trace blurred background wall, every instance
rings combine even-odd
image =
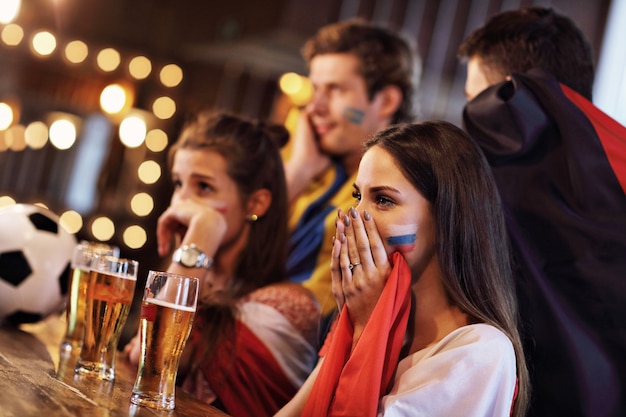
[[[421,119],[443,119],[460,125],[464,96],[465,66],[456,59],[456,49],[464,37],[496,12],[531,5],[550,6],[574,19],[590,39],[599,61],[612,6],[611,0],[262,0],[182,0],[23,0],[15,16],[0,18],[0,204],[21,203],[42,203],[59,215],[80,239],[108,241],[119,246],[123,255],[140,260],[144,279],[148,269],[158,269],[162,263],[156,256],[155,221],[169,201],[170,188],[166,163],[167,145],[173,142],[183,119],[194,110],[210,107],[287,124],[302,97],[286,94],[290,87],[278,82],[291,80],[291,88],[297,90],[307,71],[298,51],[305,40],[322,25],[357,16],[402,32],[418,51],[422,62],[421,81],[415,104]],[[624,76],[624,66],[616,71]]]

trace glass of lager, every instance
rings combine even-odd
[[[86,314],[83,344],[75,370],[76,374],[92,376],[105,380],[113,380],[115,376],[115,356],[120,335],[131,308],[137,276],[138,265],[137,261],[109,256],[96,255],[92,260],[87,288],[86,305]]]
[[[67,326],[65,336],[61,346],[61,352],[69,352],[76,351],[82,347],[84,333],[85,313],[87,290],[87,286],[89,279],[89,271],[95,255],[102,255],[119,256],[119,248],[103,243],[85,241],[81,241],[75,248],[73,254],[71,264],[70,274],[68,278],[68,290],[66,306],[66,318]]]
[[[192,326],[197,304],[198,292],[198,279],[165,272],[149,271],[142,304],[140,322],[140,355],[138,372],[131,396],[131,403],[164,410],[172,410],[175,406],[175,383],[180,359]]]

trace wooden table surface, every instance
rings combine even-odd
[[[130,403],[130,397],[136,374],[136,368],[118,354],[116,364],[116,377],[114,382],[103,381],[74,374],[75,355],[59,355],[59,346],[63,335],[58,322],[48,320],[39,324],[24,326],[20,329],[9,327],[0,327],[0,417],[55,417],[60,416],[77,417],[147,417],[151,416],[186,417],[225,417],[224,413],[191,397],[178,388],[176,392],[176,408],[172,412],[155,410],[145,407],[140,407]]]

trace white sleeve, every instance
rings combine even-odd
[[[516,363],[514,349],[508,337],[492,326],[481,324],[464,327],[453,332],[432,348],[427,348],[402,360],[399,365],[392,389],[389,394],[382,398],[379,409],[379,416],[470,417],[509,417],[516,383]]]

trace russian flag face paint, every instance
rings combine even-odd
[[[407,253],[415,250],[417,225],[388,225],[386,230],[392,234],[385,239],[387,243],[391,248],[403,253]]]
[[[343,118],[356,125],[361,125],[363,121],[365,115],[363,111],[359,109],[350,107],[346,107],[343,112]]]

